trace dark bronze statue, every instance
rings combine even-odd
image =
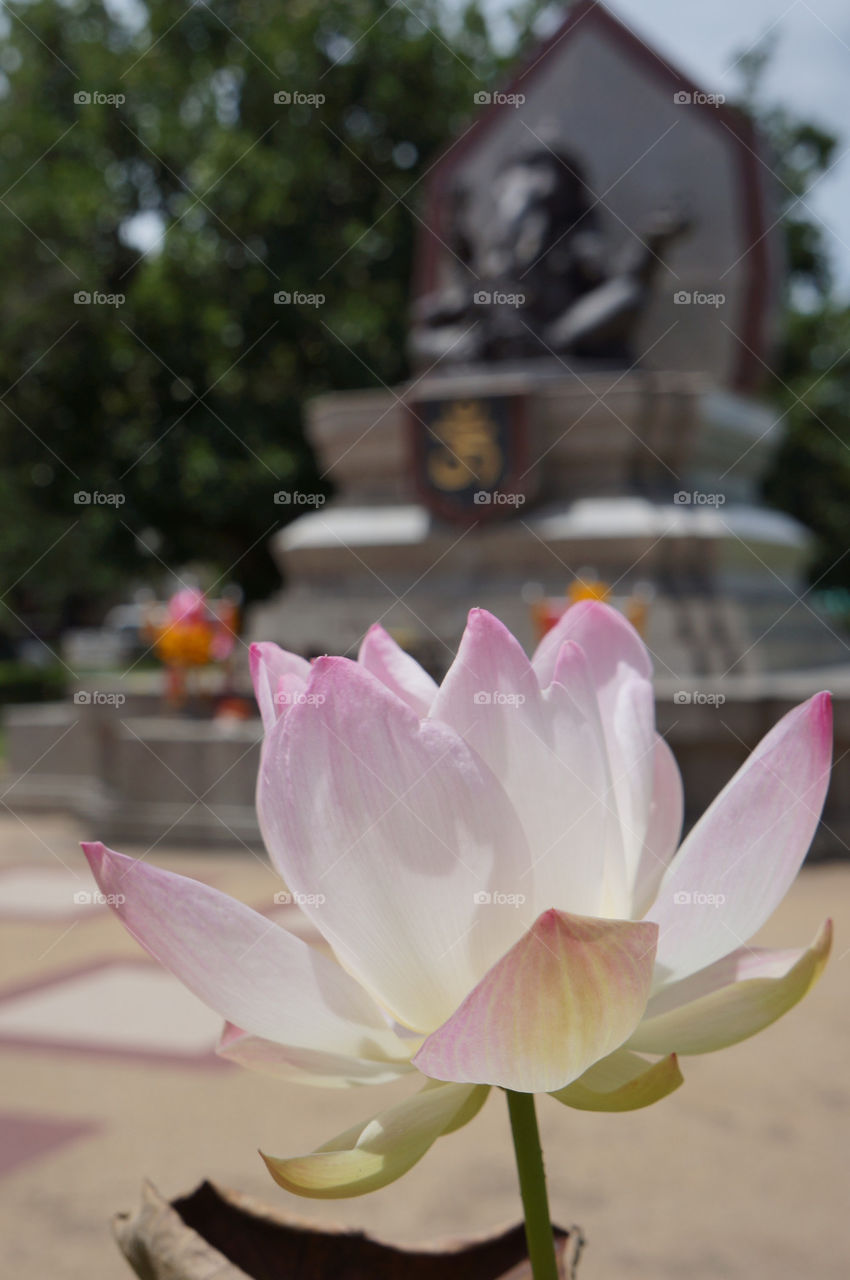
[[[635,362],[632,334],[649,295],[652,279],[667,246],[688,228],[687,220],[678,214],[659,212],[639,233],[625,258],[611,270],[594,200],[574,159],[542,147],[508,162],[494,184],[488,222],[472,225],[470,193],[460,185],[452,192],[446,242],[455,267],[453,282],[417,303],[411,337],[411,353],[416,363],[462,363],[555,356],[626,365]]]

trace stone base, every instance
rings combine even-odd
[[[539,597],[563,598],[574,580],[590,575],[611,585],[614,597],[650,596],[646,637],[660,673],[676,678],[826,666],[850,661],[850,646],[806,603],[803,573],[810,554],[810,535],[796,520],[758,506],[757,483],[778,436],[773,415],[762,405],[715,387],[703,375],[632,370],[570,370],[554,359],[426,374],[403,388],[324,395],[307,404],[309,430],[322,470],[339,489],[334,503],[296,519],[271,540],[286,587],[277,599],[253,612],[249,638],[272,639],[301,653],[353,652],[370,623],[380,620],[439,673],[455,651],[469,607],[480,604],[498,615],[528,647],[535,641],[530,602]],[[501,396],[523,407],[506,431],[527,463],[511,491],[492,486],[448,511],[446,499],[416,473],[414,439],[426,429],[416,406]],[[504,498],[505,519],[486,518]],[[433,510],[460,522],[447,524]]]
[[[303,516],[275,537],[272,548],[287,576],[288,587],[276,599],[252,611],[250,638],[274,640],[300,653],[354,652],[368,625],[379,619],[440,673],[455,652],[470,606],[492,610],[529,648],[535,643],[530,604],[536,596],[564,597],[568,586],[587,571],[613,585],[615,601],[636,592],[650,597],[646,636],[660,674],[678,678],[834,665],[850,660],[850,647],[806,601],[799,577],[808,542],[798,523],[781,514],[742,504],[709,508],[624,497],[587,499],[539,508],[499,525],[458,529],[434,523],[422,506],[334,507]]]
[[[384,504],[402,502],[415,496],[411,465],[414,422],[406,407],[407,402],[498,395],[521,397],[526,404],[525,451],[530,465],[539,472],[534,485],[543,501],[578,499],[588,495],[649,494],[671,497],[678,491],[721,493],[729,502],[751,502],[767,460],[778,440],[773,414],[764,406],[716,387],[702,374],[652,372],[645,370],[569,370],[560,360],[543,358],[510,365],[468,367],[427,375],[399,388],[330,393],[315,398],[306,405],[308,434],[318,456],[322,473],[331,477],[343,500]]]

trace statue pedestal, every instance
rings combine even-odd
[[[421,378],[397,390],[371,390],[325,394],[307,404],[307,433],[318,455],[322,472],[328,474],[340,490],[335,504],[403,502],[416,495],[411,468],[413,441],[405,402],[495,396],[521,396],[527,405],[525,452],[539,473],[540,500],[640,493],[672,498],[677,491],[721,492],[728,502],[754,502],[755,488],[777,439],[770,410],[753,401],[718,388],[704,374],[590,369],[577,363],[573,373],[559,360],[539,359],[513,365],[475,366]]]
[[[321,464],[341,493],[328,507],[303,515],[275,536],[272,547],[287,584],[286,592],[253,614],[252,633],[304,652],[353,652],[367,627],[378,618],[439,669],[451,659],[471,605],[489,608],[529,647],[534,641],[530,602],[536,596],[563,597],[570,584],[587,569],[612,586],[615,599],[639,589],[651,595],[645,635],[660,674],[675,677],[750,673],[845,662],[849,653],[841,640],[798,598],[804,591],[801,577],[810,537],[798,522],[757,505],[756,484],[774,440],[772,415],[760,405],[714,388],[701,375],[567,371],[559,361],[535,362],[522,366],[464,370],[422,379],[406,389],[325,395],[309,404],[309,429]],[[412,460],[418,404],[431,400],[471,402],[476,397],[510,396],[524,403],[523,450],[537,496],[505,520],[480,519],[473,504],[460,524],[434,517],[419,496]]]

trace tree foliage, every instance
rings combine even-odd
[[[783,218],[787,279],[783,332],[767,391],[777,409],[784,436],[765,481],[765,498],[797,518],[815,532],[818,546],[809,574],[813,585],[850,588],[850,308],[836,293],[827,232],[806,199],[838,157],[839,138],[815,123],[797,117],[780,104],[764,103],[760,85],[773,48],[768,41],[741,58],[744,80],[743,105],[753,114],[768,141]]]
[[[0,500],[5,515],[0,564],[3,629],[50,635],[64,624],[92,621],[133,583],[198,560],[259,598],[279,583],[267,538],[295,509],[273,503],[277,490],[327,491],[302,434],[301,405],[322,390],[394,383],[406,374],[403,341],[414,238],[425,176],[439,152],[472,119],[474,92],[496,84],[547,5],[526,0],[514,10],[514,39],[496,48],[479,3],[446,7],[442,0],[227,0],[176,7],[167,0],[17,0],[0,8],[0,253],[5,268],[0,324]],[[767,485],[768,498],[817,530],[824,581],[850,584],[847,520],[850,316],[833,295],[825,237],[802,198],[833,158],[836,141],[827,132],[758,101],[759,53],[745,60],[750,103],[771,137],[785,201],[789,275],[788,321],[772,390],[788,432]],[[324,296],[323,305],[275,303],[280,293]],[[80,292],[123,298],[120,304],[74,302]],[[110,498],[78,505],[79,492]],[[159,241],[141,252],[142,230]]]
[[[473,113],[473,93],[499,76],[502,65],[477,5],[453,12],[451,31],[438,0],[287,0],[226,0],[177,8],[167,1],[37,0],[3,7],[0,57],[0,243],[5,285],[0,334],[0,493],[7,531],[0,554],[0,590],[17,627],[48,633],[64,622],[86,620],[133,580],[200,559],[260,597],[280,581],[267,549],[268,536],[293,510],[273,503],[276,490],[327,491],[302,436],[301,409],[305,397],[323,390],[394,382],[406,373],[403,343],[413,238],[422,178],[440,150]],[[324,305],[275,303],[281,293],[325,296]],[[79,292],[124,297],[120,305],[74,303]],[[156,249],[140,254],[139,233],[160,233]],[[521,38],[538,6],[526,4],[516,38]],[[74,504],[79,491],[115,497]]]

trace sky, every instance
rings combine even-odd
[[[762,87],[765,100],[781,102],[790,110],[823,125],[840,137],[832,167],[805,200],[807,211],[822,223],[839,290],[845,298],[850,297],[850,4],[845,0],[711,0],[698,4],[691,0],[612,0],[608,7],[638,35],[708,92],[724,92],[730,97],[741,88],[734,63],[769,31],[777,43]],[[506,7],[501,0],[491,0],[493,14]]]

